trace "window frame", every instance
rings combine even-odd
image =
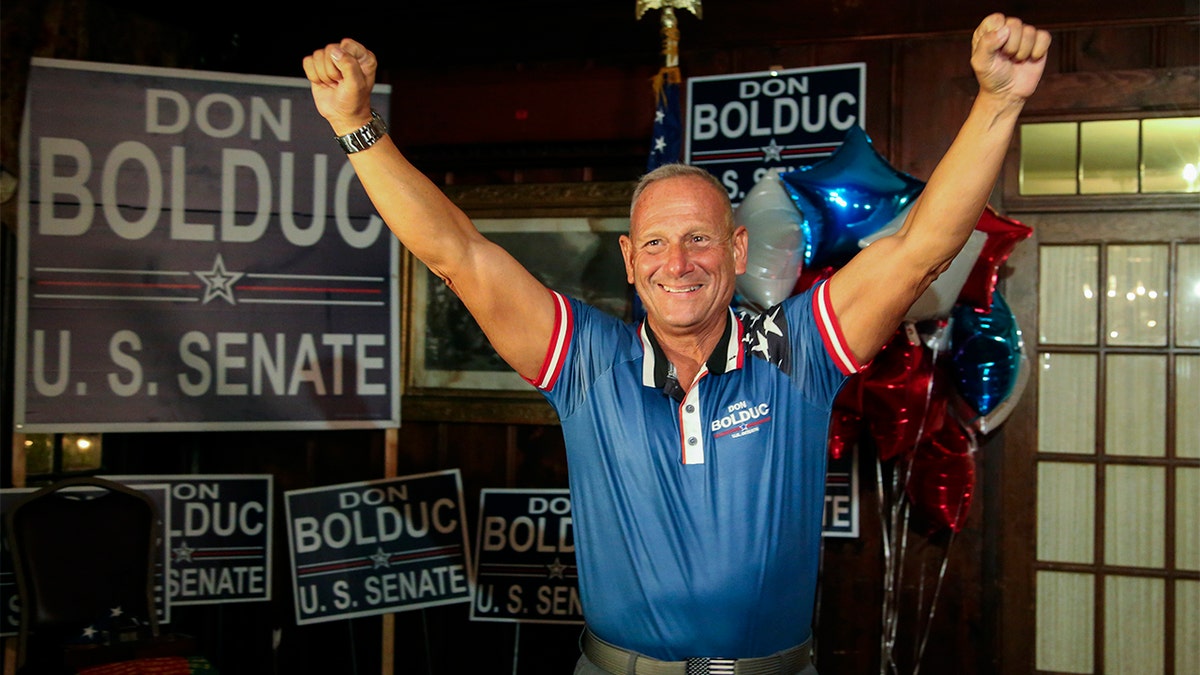
[[[1147,193],[1040,195],[1021,195],[1020,190],[1020,133],[1022,125],[1042,123],[1065,122],[1081,123],[1099,121],[1160,119],[1183,117],[1200,117],[1200,108],[1178,109],[1137,112],[1133,111],[1094,113],[1063,114],[1050,112],[1022,115],[1002,175],[1003,202],[1007,211],[1034,211],[1041,212],[1200,209],[1200,193]]]

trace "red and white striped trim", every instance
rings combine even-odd
[[[830,298],[829,284],[827,279],[817,289],[813,296],[813,309],[817,325],[828,352],[835,362],[841,372],[846,375],[857,373],[862,367],[856,360],[847,343],[833,310]]]
[[[573,330],[573,315],[570,305],[565,296],[552,290],[550,292],[555,302],[555,316],[554,329],[544,362],[537,378],[533,379],[525,379],[539,389],[547,391],[551,391],[561,372]]]

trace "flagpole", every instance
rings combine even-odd
[[[680,36],[677,19],[674,12],[675,8],[684,9],[692,12],[698,18],[702,18],[702,11],[701,0],[637,0],[635,12],[636,18],[640,20],[648,9],[660,9],[660,32],[663,38],[663,52],[665,59],[665,68],[678,68],[678,45]]]
[[[680,70],[678,49],[680,34],[675,8],[693,12],[699,19],[702,15],[700,0],[638,0],[636,6],[636,18],[640,19],[648,9],[661,9],[660,22],[663,47],[664,63],[652,80],[655,102],[655,118],[650,151],[647,163],[647,172],[663,164],[680,161],[682,140],[681,115],[679,100],[679,90],[682,78]]]

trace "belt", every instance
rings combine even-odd
[[[811,640],[768,656],[736,659],[703,657],[677,661],[663,661],[621,648],[604,641],[585,628],[581,643],[583,652],[594,665],[614,675],[794,675],[810,665]]]

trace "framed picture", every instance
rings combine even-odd
[[[633,291],[626,279],[618,241],[628,230],[628,211],[632,182],[451,187],[445,193],[465,211],[484,235],[507,250],[549,288],[584,301],[628,321],[632,313]],[[557,423],[557,418],[539,393],[498,357],[473,318],[450,289],[411,254],[405,254],[405,394],[402,405],[403,419],[517,423]]]

